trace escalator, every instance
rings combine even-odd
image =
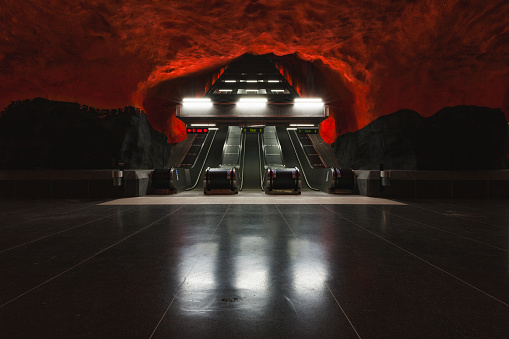
[[[187,153],[179,150],[180,164],[171,171],[170,179],[179,192],[196,189],[203,190],[205,194],[235,194],[242,190],[251,191],[265,190],[266,194],[300,194],[301,190],[307,191],[312,190],[333,193],[345,193],[353,191],[355,173],[351,170],[339,168],[331,147],[322,140],[319,135],[300,135],[294,130],[281,126],[266,126],[262,133],[243,133],[239,126],[223,126],[215,130],[209,131],[206,135],[192,136],[181,148],[186,147]]]
[[[221,160],[222,150],[227,134],[227,127],[221,127],[216,130],[211,130],[206,134],[203,142],[199,148],[196,147],[196,143],[192,143],[187,152],[182,156],[182,160],[177,166],[173,168],[173,181],[179,192],[203,188],[203,172],[206,167],[217,167]],[[194,159],[190,160],[192,156]]]

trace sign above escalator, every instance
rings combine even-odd
[[[187,133],[204,134],[208,133],[209,129],[207,128],[187,128]]]
[[[264,133],[264,128],[262,127],[244,127],[242,130],[243,133],[248,134],[260,134]]]
[[[319,134],[319,129],[317,128],[297,128],[297,133],[300,134]]]

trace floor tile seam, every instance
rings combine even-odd
[[[168,214],[133,233],[126,237],[99,251],[87,258],[74,265],[52,277],[32,288],[26,291],[12,299],[0,305],[0,309],[7,305],[26,295],[47,284],[68,272],[81,265],[93,259],[103,253],[109,250],[119,244],[125,241],[138,234],[171,215],[181,209],[185,205],[183,205]]]
[[[468,209],[477,211],[481,213],[488,213],[493,215],[509,217],[509,213],[505,213],[491,210],[487,210],[479,208],[469,206]],[[464,208],[463,206],[449,202],[448,202],[446,206],[449,207],[449,206],[452,208]],[[503,199],[506,200],[509,202],[509,199]],[[455,200],[458,201],[462,201],[460,200]],[[473,202],[475,201],[471,201],[469,202]],[[416,206],[414,207],[418,207],[420,206]]]
[[[18,213],[33,209],[35,208],[33,207],[35,206],[25,206],[27,207],[23,207],[19,210],[10,211],[2,213],[0,213],[0,217],[1,216],[8,214]],[[35,207],[37,209],[48,209],[46,208],[52,204],[48,204],[48,206],[45,206]],[[45,202],[48,201],[52,201],[50,200],[44,200]],[[14,205],[16,204],[14,203],[13,203]],[[1,199],[0,202],[2,201]],[[40,214],[39,212],[38,214]]]
[[[0,250],[0,255],[11,250],[27,245],[34,243],[41,240],[47,239],[56,235],[57,235],[88,225],[104,219],[110,218],[110,217],[121,214],[121,213],[133,208],[135,207],[133,206],[122,210],[118,211],[115,213],[96,219],[82,224],[65,229],[45,236],[14,246],[3,250]]]
[[[380,209],[372,206],[367,206],[369,207],[379,211],[381,211],[386,213],[400,218],[417,224],[443,232],[449,234],[480,244],[493,248],[506,252],[509,252],[509,250],[498,247],[478,240],[468,237],[464,236],[433,226],[427,224],[419,221],[404,217],[400,215]]]
[[[40,216],[35,219],[27,220],[22,222],[11,224],[6,226],[0,227],[0,230],[6,229],[12,227],[24,224],[41,220],[46,218],[43,216],[40,215],[44,214],[45,213],[39,213],[38,215]],[[63,214],[68,215],[69,213],[73,214],[78,211],[80,211],[84,209],[94,207],[99,205],[95,204],[90,204],[92,205],[83,208],[75,209],[68,213],[60,213]]]
[[[148,338],[150,339],[154,336],[163,320],[170,309],[172,305],[189,276],[192,272],[197,263],[202,257],[205,252],[205,248],[207,244],[209,244],[225,217],[229,210],[231,205],[228,206],[215,228],[214,231],[210,236],[205,245],[202,251],[179,286],[177,291],[170,302],[168,306],[163,314],[160,318],[153,331]]]
[[[338,306],[352,328],[356,334],[358,338],[361,338],[358,332],[348,316],[343,308],[330,288],[328,284],[321,274],[316,265],[313,265],[313,267],[317,273],[317,275],[321,277],[323,280],[325,285],[329,291]],[[295,239],[299,240],[298,236],[296,235],[288,222],[280,210],[277,204],[275,204],[276,207],[282,218],[288,227],[291,231]]]
[[[494,227],[498,229],[506,229],[503,227],[498,225],[485,222],[468,218],[440,213],[430,209],[419,206],[413,204],[407,203],[408,206],[424,210],[431,212],[440,216],[452,218],[456,218],[476,223],[478,223]]]
[[[472,288],[490,298],[502,304],[507,307],[509,307],[509,304],[499,299],[485,291],[471,284],[440,267],[415,254],[410,251],[371,231],[349,219],[323,206],[332,213],[333,213],[357,227],[384,241],[393,246],[401,250],[419,260],[436,269],[460,282]]]

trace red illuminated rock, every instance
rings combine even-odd
[[[277,0],[136,1],[132,0],[78,2],[60,0],[26,1],[4,0],[0,13],[0,106],[6,106],[12,99],[40,97],[56,100],[75,101],[97,107],[117,107],[133,103],[145,109],[154,127],[167,133],[172,141],[179,141],[186,135],[182,125],[172,117],[175,102],[179,100],[177,84],[190,75],[211,72],[246,52],[259,54],[272,53],[280,56],[296,53],[297,58],[313,62],[323,82],[317,85],[316,93],[322,93],[329,104],[335,121],[335,131],[322,131],[322,135],[332,136],[359,129],[378,117],[403,109],[412,109],[427,117],[445,106],[475,105],[501,109],[509,118],[509,2],[502,0],[415,0],[411,1],[377,0],[336,1],[318,0],[297,1]],[[321,126],[334,126],[329,121]]]

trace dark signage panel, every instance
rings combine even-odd
[[[297,133],[300,134],[319,134],[319,129],[317,128],[299,128],[298,130],[297,128]]]
[[[262,127],[244,127],[242,131],[243,131],[243,133],[251,134],[252,133],[259,134],[264,132],[264,128]]]

